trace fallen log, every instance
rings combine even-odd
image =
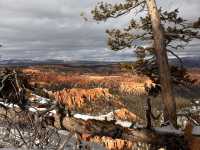
[[[134,143],[138,142],[142,142],[158,146],[159,147],[166,147],[169,149],[177,150],[180,149],[187,149],[187,143],[185,140],[183,132],[174,130],[174,131],[167,130],[149,129],[144,128],[138,129],[126,128],[119,126],[121,125],[116,125],[114,121],[109,121],[89,120],[86,121],[84,120],[71,117],[65,117],[62,122],[66,130],[80,134],[86,134],[92,136],[90,137],[97,136],[105,136],[110,137],[114,139],[120,139],[133,142]]]

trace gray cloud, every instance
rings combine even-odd
[[[106,45],[106,40],[105,29],[109,28],[118,27],[126,24],[126,20],[130,15],[119,19],[121,20],[111,20],[105,23],[98,24],[92,21],[86,22],[83,19],[80,14],[83,10],[88,15],[90,10],[93,8],[98,0],[22,0],[0,0],[0,42],[5,46],[1,49],[0,54],[3,59],[22,59],[26,58],[33,59],[50,59],[57,58],[55,59],[74,60],[84,59],[95,60],[132,60],[133,54],[131,50],[127,50],[122,52],[114,52],[109,50]],[[180,7],[181,14],[185,16],[189,19],[195,19],[200,16],[199,12],[200,8],[199,0],[177,0],[176,3],[172,0],[167,1],[161,0],[157,3],[169,9]],[[109,0],[115,2],[117,0]]]

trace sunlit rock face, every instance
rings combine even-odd
[[[194,84],[198,86],[200,86],[200,69],[198,68],[195,69],[195,68],[191,69],[190,69],[189,73],[190,79],[195,80]]]
[[[110,94],[108,89],[98,88],[90,89],[86,89],[75,88],[71,89],[64,89],[60,91],[54,92],[53,94],[55,97],[55,99],[64,104],[70,108],[75,107],[73,106],[79,107],[83,106],[87,101],[94,101],[98,98],[103,97],[112,97],[112,95]]]
[[[103,87],[105,88],[118,90],[119,92],[124,93],[139,95],[146,95],[145,86],[150,87],[152,86],[152,82],[148,77],[129,74],[127,73],[120,73],[108,75],[92,74],[86,73],[88,74],[81,74],[81,75],[77,72],[72,74],[68,73],[63,74],[58,71],[49,70],[45,70],[42,68],[26,68],[22,70],[22,72],[30,77],[30,79],[29,83],[33,86],[45,87],[48,88],[56,90],[66,88],[72,88],[77,87],[84,88]]]
[[[89,135],[85,134],[84,135],[83,133],[82,138],[84,141],[88,141],[96,143],[101,144],[104,146],[105,146],[106,149],[111,150],[131,150],[133,146],[133,143],[132,142],[119,139],[111,139],[113,138],[102,136],[104,137],[95,136],[93,137]]]
[[[116,110],[114,113],[115,118],[119,120],[125,121],[136,122],[143,122],[143,120],[138,116],[131,112],[127,109],[125,108],[121,108],[123,109]]]
[[[124,81],[120,82],[119,86],[119,90],[122,94],[123,93],[131,94],[139,96],[145,95],[148,95],[147,88],[151,89],[155,85],[152,80],[148,79],[145,79],[141,81]]]

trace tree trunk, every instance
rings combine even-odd
[[[171,80],[170,71],[169,67],[167,54],[165,41],[163,28],[162,27],[160,19],[160,14],[159,14],[155,0],[146,0],[148,9],[148,12],[151,19],[152,28],[153,32],[154,40],[154,45],[157,62],[159,68],[160,78],[161,87],[162,91],[161,91],[163,103],[164,105],[164,117],[165,121],[169,121],[176,127],[177,122],[176,111],[176,106],[175,101],[172,90]]]

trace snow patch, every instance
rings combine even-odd
[[[39,96],[35,94],[31,94],[35,97],[34,100],[40,104],[48,104],[52,101],[50,99]]]
[[[3,102],[0,102],[0,104],[1,104],[9,108],[19,108],[19,106],[15,104]]]
[[[183,131],[179,130],[181,129],[176,129],[171,125],[166,126],[157,128],[154,128],[155,131],[160,132],[170,133],[179,135],[183,135]]]
[[[194,135],[200,136],[200,126],[194,126],[192,132],[193,136]]]
[[[105,115],[95,116],[80,114],[74,114],[73,116],[76,118],[86,120],[92,119],[95,120],[105,121],[103,120],[111,121],[115,120],[114,113],[114,112],[111,112]],[[117,124],[123,127],[129,127],[127,128],[131,127],[133,123],[128,121],[116,120],[116,123],[114,124]],[[114,111],[116,112],[117,111],[119,110]]]

